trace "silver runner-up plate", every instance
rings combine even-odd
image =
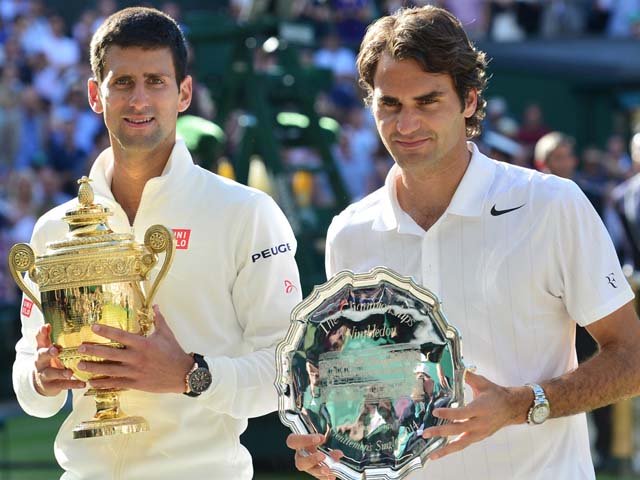
[[[441,310],[441,304],[433,293],[387,268],[378,267],[363,275],[342,270],[325,284],[315,287],[311,294],[292,311],[292,322],[285,339],[278,345],[276,357],[280,420],[294,432],[300,434],[323,434],[326,440],[318,449],[327,454],[333,450],[341,450],[345,455],[337,462],[328,457],[326,463],[334,475],[343,480],[383,480],[402,479],[412,471],[425,465],[430,454],[446,445],[448,441],[445,437],[421,438],[425,428],[446,423],[432,414],[434,408],[463,406],[465,366],[462,361],[460,336],[457,330],[448,324]]]

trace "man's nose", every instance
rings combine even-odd
[[[413,109],[404,107],[398,114],[397,122],[396,127],[397,131],[402,135],[407,135],[412,133],[419,129],[420,121],[418,113]]]
[[[137,83],[132,90],[129,102],[130,105],[138,110],[141,110],[149,104],[149,97],[145,87],[144,83]]]

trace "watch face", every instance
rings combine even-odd
[[[210,371],[205,368],[197,368],[189,377],[189,387],[192,392],[197,393],[201,393],[207,390],[207,388],[211,385],[212,381],[212,377]]]
[[[549,415],[550,411],[549,407],[545,404],[541,404],[534,407],[532,414],[532,421],[537,424],[543,423],[547,419]]]

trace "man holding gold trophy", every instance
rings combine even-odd
[[[640,393],[640,326],[632,305],[633,294],[622,272],[609,236],[589,202],[573,182],[498,162],[483,155],[469,139],[479,134],[485,106],[486,58],[469,41],[460,22],[446,10],[430,6],[399,11],[376,21],[367,31],[358,56],[359,75],[383,142],[395,161],[382,188],[347,208],[333,222],[327,234],[326,267],[328,279],[340,271],[367,272],[378,266],[388,267],[436,293],[450,322],[461,332],[464,361],[477,367],[477,374],[467,370],[465,405],[459,408],[434,408],[431,415],[449,422],[423,429],[422,438],[449,437],[450,443],[433,453],[425,467],[405,477],[414,480],[484,480],[595,479],[584,412]],[[297,468],[321,479],[335,479],[339,470],[330,468],[343,452],[317,450],[327,439],[321,432],[311,435],[291,434],[286,443],[295,450]],[[574,344],[575,324],[584,325],[599,345],[599,353],[578,367]]]
[[[187,52],[183,36],[174,20],[153,8],[129,8],[108,17],[91,40],[91,64],[94,76],[87,84],[91,108],[104,117],[112,145],[96,159],[88,179],[82,179],[79,198],[45,214],[36,225],[30,245],[17,245],[10,255],[14,276],[26,293],[22,308],[22,333],[13,370],[13,384],[20,405],[29,414],[43,418],[54,415],[66,404],[68,389],[73,389],[73,410],[60,429],[55,444],[55,456],[65,472],[63,479],[252,479],[251,456],[238,440],[249,419],[275,410],[278,401],[273,387],[275,345],[287,330],[290,309],[300,301],[299,279],[294,257],[297,243],[283,214],[268,195],[221,178],[194,165],[183,141],[176,139],[176,118],[191,103],[192,79],[186,74]],[[164,264],[160,270],[154,254],[164,252]]]

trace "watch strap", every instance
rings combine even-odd
[[[185,377],[186,391],[185,389],[184,395],[191,397],[197,397],[202,394],[192,391],[189,382],[191,374],[195,372],[199,368],[203,368],[209,370],[208,364],[207,363],[202,355],[193,352],[189,354],[194,358],[194,363],[191,369],[187,373]]]
[[[549,408],[549,403],[543,388],[539,385],[534,383],[527,383],[526,386],[532,389],[534,395],[534,399],[533,403],[528,412],[527,417],[527,423],[531,425],[539,424],[533,420],[533,413],[536,408],[540,405],[546,404]]]

